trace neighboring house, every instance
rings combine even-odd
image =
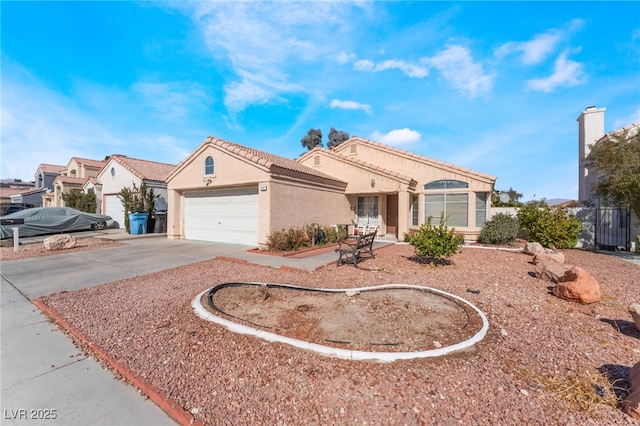
[[[96,177],[98,173],[105,165],[107,161],[101,161],[76,157],[72,157],[66,167],[59,171],[59,175],[53,179],[53,190],[50,194],[43,195],[43,206],[48,207],[64,207],[64,201],[61,194],[74,191],[81,192],[85,183],[89,178]]]
[[[331,151],[316,147],[295,161],[215,138],[209,137],[167,177],[169,210],[168,238],[224,242],[263,246],[272,232],[313,223],[325,225],[342,224],[352,226],[363,220],[376,226],[380,235],[389,234],[400,237],[424,223],[428,216],[435,216],[437,223],[441,210],[446,212],[450,225],[467,238],[476,239],[487,218],[495,178],[490,176],[360,138],[352,138]]]
[[[53,192],[53,182],[60,172],[66,168],[65,166],[48,164],[43,163],[38,166],[38,168],[34,174],[35,188],[41,188],[48,189]]]
[[[100,197],[103,214],[110,216],[118,223],[119,227],[124,228],[124,208],[118,195],[123,188],[133,188],[134,183],[139,189],[144,181],[148,188],[154,190],[154,194],[159,196],[156,200],[156,210],[167,210],[167,185],[164,178],[175,169],[175,165],[133,158],[122,155],[114,154],[109,159],[97,175],[97,181],[101,184]]]
[[[102,185],[100,181],[95,177],[91,177],[85,181],[82,187],[82,192],[87,193],[91,190],[93,190],[96,197],[96,210],[94,213],[100,214],[102,211],[102,200],[101,191]]]
[[[34,207],[42,205],[41,204],[40,194],[36,194],[37,190],[34,190],[34,182],[24,182],[18,179],[5,179],[0,182],[0,205],[4,207],[8,206],[10,204],[19,204],[25,207]]]
[[[606,108],[598,108],[594,106],[585,109],[577,119],[578,125],[579,161],[579,204],[585,206],[592,206],[599,210],[596,220],[600,227],[596,232],[596,245],[601,246],[608,246],[617,247],[631,245],[636,235],[640,235],[640,220],[632,211],[629,218],[622,212],[603,205],[593,192],[594,185],[603,177],[594,170],[589,170],[586,166],[586,159],[590,152],[590,145],[594,145],[609,138],[614,135],[628,134],[633,135],[640,131],[640,121],[605,134],[604,127],[604,121]]]

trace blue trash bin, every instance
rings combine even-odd
[[[129,220],[130,234],[134,235],[145,234],[147,233],[147,226],[148,213],[129,213]]]

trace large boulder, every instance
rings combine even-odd
[[[640,420],[640,362],[638,362],[630,369],[629,376],[630,389],[631,393],[622,401],[622,409],[633,418]]]
[[[628,310],[632,317],[637,329],[640,331],[640,303],[633,303],[629,305]]]
[[[558,284],[553,290],[553,294],[558,297],[570,300],[574,300],[584,304],[588,304],[600,301],[600,293],[599,284],[596,279],[581,267],[576,266],[565,272],[563,276],[558,278]]]
[[[539,252],[534,255],[533,262],[536,264],[542,261],[548,261],[555,262],[559,264],[565,264],[565,257],[563,253],[556,251],[546,250],[548,251]]]
[[[47,250],[56,250],[74,248],[76,245],[76,239],[70,235],[62,234],[60,235],[55,235],[48,237],[43,241],[44,247]]]
[[[547,260],[538,260],[535,264],[535,276],[540,279],[557,284],[560,277],[563,277],[566,272],[570,270],[574,266],[562,264],[555,261]]]

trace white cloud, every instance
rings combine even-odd
[[[353,66],[354,70],[367,72],[376,70],[375,69],[375,64],[374,62],[367,59],[366,59],[355,61]]]
[[[282,95],[289,93],[303,93],[311,91],[308,86],[292,79],[293,72],[288,72],[298,66],[305,66],[328,57],[341,61],[353,60],[353,55],[343,50],[336,55],[340,30],[347,23],[345,10],[356,6],[346,3],[317,2],[311,7],[305,3],[283,2],[197,2],[191,4],[195,9],[191,11],[202,31],[210,53],[219,63],[227,65],[238,78],[225,84],[225,105],[232,114],[240,112],[250,105],[283,100]]]
[[[370,139],[387,145],[396,146],[410,144],[418,142],[421,140],[421,135],[418,131],[412,130],[408,128],[404,128],[400,129],[394,129],[387,133],[382,133],[377,130],[373,132]]]
[[[356,57],[355,53],[347,52],[343,50],[343,51],[339,52],[337,56],[336,57],[337,62],[341,64],[345,64],[350,62],[354,60]]]
[[[401,71],[410,78],[425,78],[428,74],[428,68],[409,63],[402,60],[386,60],[376,64],[372,61],[367,59],[359,60],[354,63],[354,70],[366,72],[378,72],[397,69]]]
[[[176,83],[164,85],[143,83],[132,86],[128,92],[83,83],[73,95],[65,95],[50,89],[24,69],[15,64],[3,64],[3,85],[1,119],[2,135],[0,177],[18,178],[31,180],[39,163],[66,164],[72,156],[97,159],[116,153],[163,162],[178,162],[185,158],[193,142],[163,132],[162,128],[168,120],[159,116],[157,120],[141,120],[131,117],[149,117],[145,112],[151,110],[155,112],[154,100],[167,99],[167,88],[183,86]],[[191,111],[179,95],[178,107],[169,102],[166,108],[159,108],[167,115]],[[169,123],[169,128],[175,127],[174,123]]]
[[[424,58],[423,61],[428,64],[439,70],[443,76],[458,92],[466,94],[472,98],[479,96],[492,90],[494,77],[488,74],[485,74],[481,63],[474,62],[468,49],[461,46],[452,46],[429,58]]]
[[[498,47],[494,52],[494,56],[501,59],[508,55],[519,53],[521,54],[520,61],[526,65],[532,65],[539,64],[551,55],[557,48],[560,43],[571,33],[581,28],[584,22],[579,19],[574,19],[563,29],[550,29],[543,33],[535,35],[531,40],[520,42],[508,42]]]
[[[524,42],[509,42],[504,44],[495,50],[494,55],[500,59],[512,53],[522,53],[521,60],[523,64],[528,65],[539,63],[548,57],[555,49],[561,38],[561,34],[554,30],[545,33],[537,35],[531,40]]]
[[[583,65],[575,61],[568,59],[568,50],[559,55],[555,62],[553,74],[548,77],[539,79],[531,79],[526,82],[528,88],[534,90],[548,93],[559,87],[573,87],[582,84],[586,81]]]
[[[371,112],[371,106],[366,104],[362,104],[354,101],[343,100],[333,99],[330,104],[330,106],[333,110],[335,108],[349,110],[362,110],[368,114],[372,113]]]
[[[190,111],[193,107],[207,102],[207,96],[203,87],[198,84],[138,82],[131,86],[132,91],[141,96],[143,103],[148,105],[155,110],[154,116],[166,120],[173,120],[186,118],[190,115]]]

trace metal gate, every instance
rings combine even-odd
[[[597,249],[612,250],[630,250],[631,218],[629,209],[613,208],[598,208],[596,211],[595,234],[595,245]]]

